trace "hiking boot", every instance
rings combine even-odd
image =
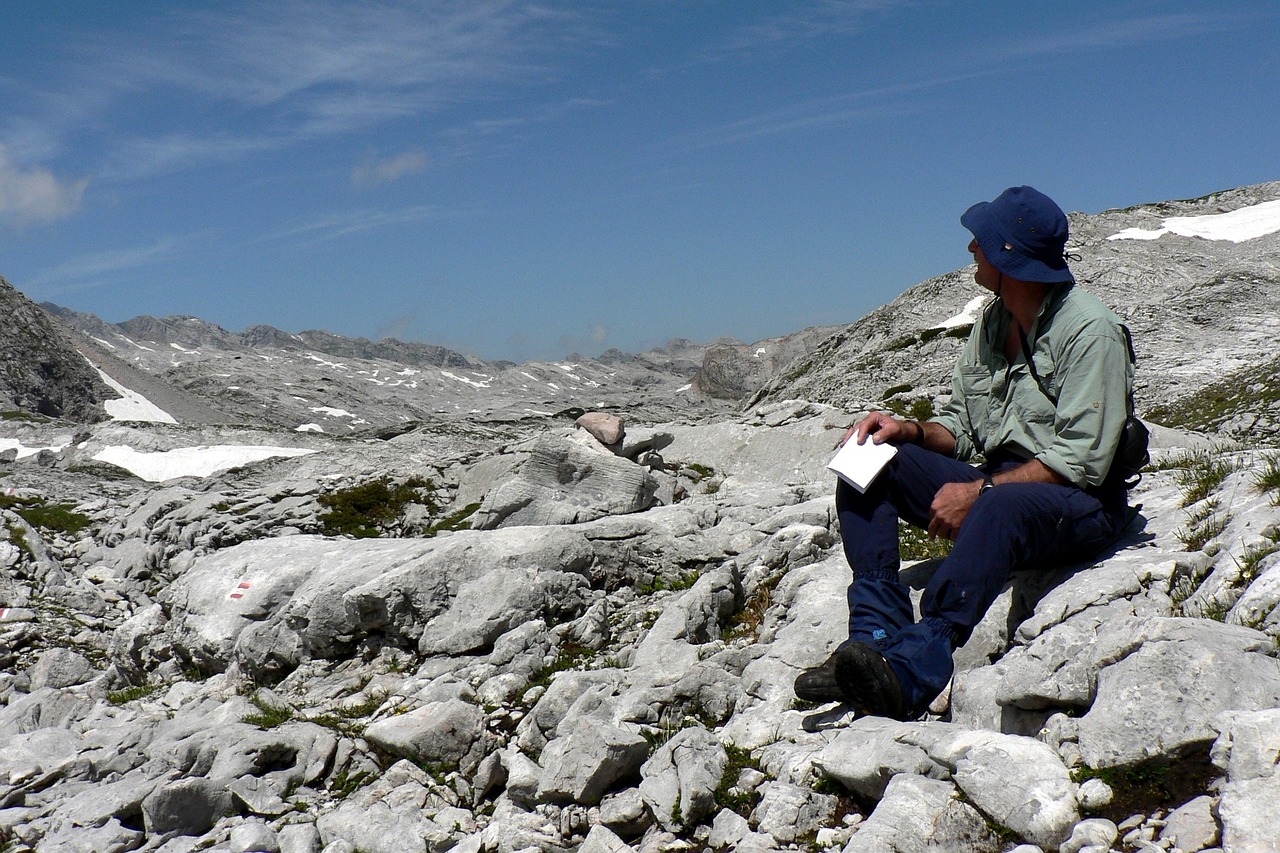
[[[838,650],[819,666],[805,670],[795,679],[794,690],[796,697],[804,701],[817,703],[844,702],[844,695],[837,684],[835,670]]]
[[[907,719],[906,703],[897,677],[887,659],[873,647],[857,642],[850,642],[841,646],[834,655],[834,680],[845,702],[864,714],[899,720]]]

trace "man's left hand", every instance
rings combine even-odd
[[[965,518],[978,496],[982,481],[946,483],[936,493],[930,507],[931,517],[928,532],[931,537],[940,537],[955,541]]]

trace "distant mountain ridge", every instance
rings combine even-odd
[[[751,344],[723,340],[701,345],[682,339],[640,355],[610,350],[593,359],[574,354],[562,360],[526,363],[486,362],[434,344],[346,337],[325,331],[291,333],[260,324],[237,334],[192,316],[137,317],[119,324],[48,303],[43,311],[89,341],[83,348],[100,369],[134,388],[141,371],[158,405],[182,408],[186,422],[263,424],[274,427],[351,434],[422,421],[518,422],[591,409],[615,410],[648,422],[710,417],[740,406],[794,399],[833,404],[852,412],[880,406],[924,416],[949,394],[950,369],[986,293],[974,285],[970,266],[919,283],[888,304],[850,324],[815,327]],[[1280,370],[1280,231],[1238,240],[1181,235],[1164,224],[1240,211],[1280,200],[1280,181],[1190,199],[1146,204],[1092,214],[1071,213],[1073,267],[1081,283],[1113,307],[1133,331],[1139,354],[1138,412],[1160,422],[1201,430],[1280,436],[1280,393],[1269,379]],[[113,392],[98,387],[70,408],[44,406],[74,419],[96,417]],[[32,401],[14,404],[35,411]]]

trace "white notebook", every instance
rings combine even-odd
[[[837,452],[828,464],[829,468],[860,492],[864,492],[886,464],[890,461],[897,452],[897,446],[888,443],[875,444],[872,438],[868,437],[863,444],[858,444],[855,436],[850,438]]]

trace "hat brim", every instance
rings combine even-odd
[[[987,260],[1006,276],[1023,281],[1046,283],[1065,283],[1076,281],[1065,260],[1054,263],[1030,257],[1013,248],[1008,236],[1002,233],[989,210],[991,203],[985,201],[972,205],[960,218],[961,224],[973,234]]]

